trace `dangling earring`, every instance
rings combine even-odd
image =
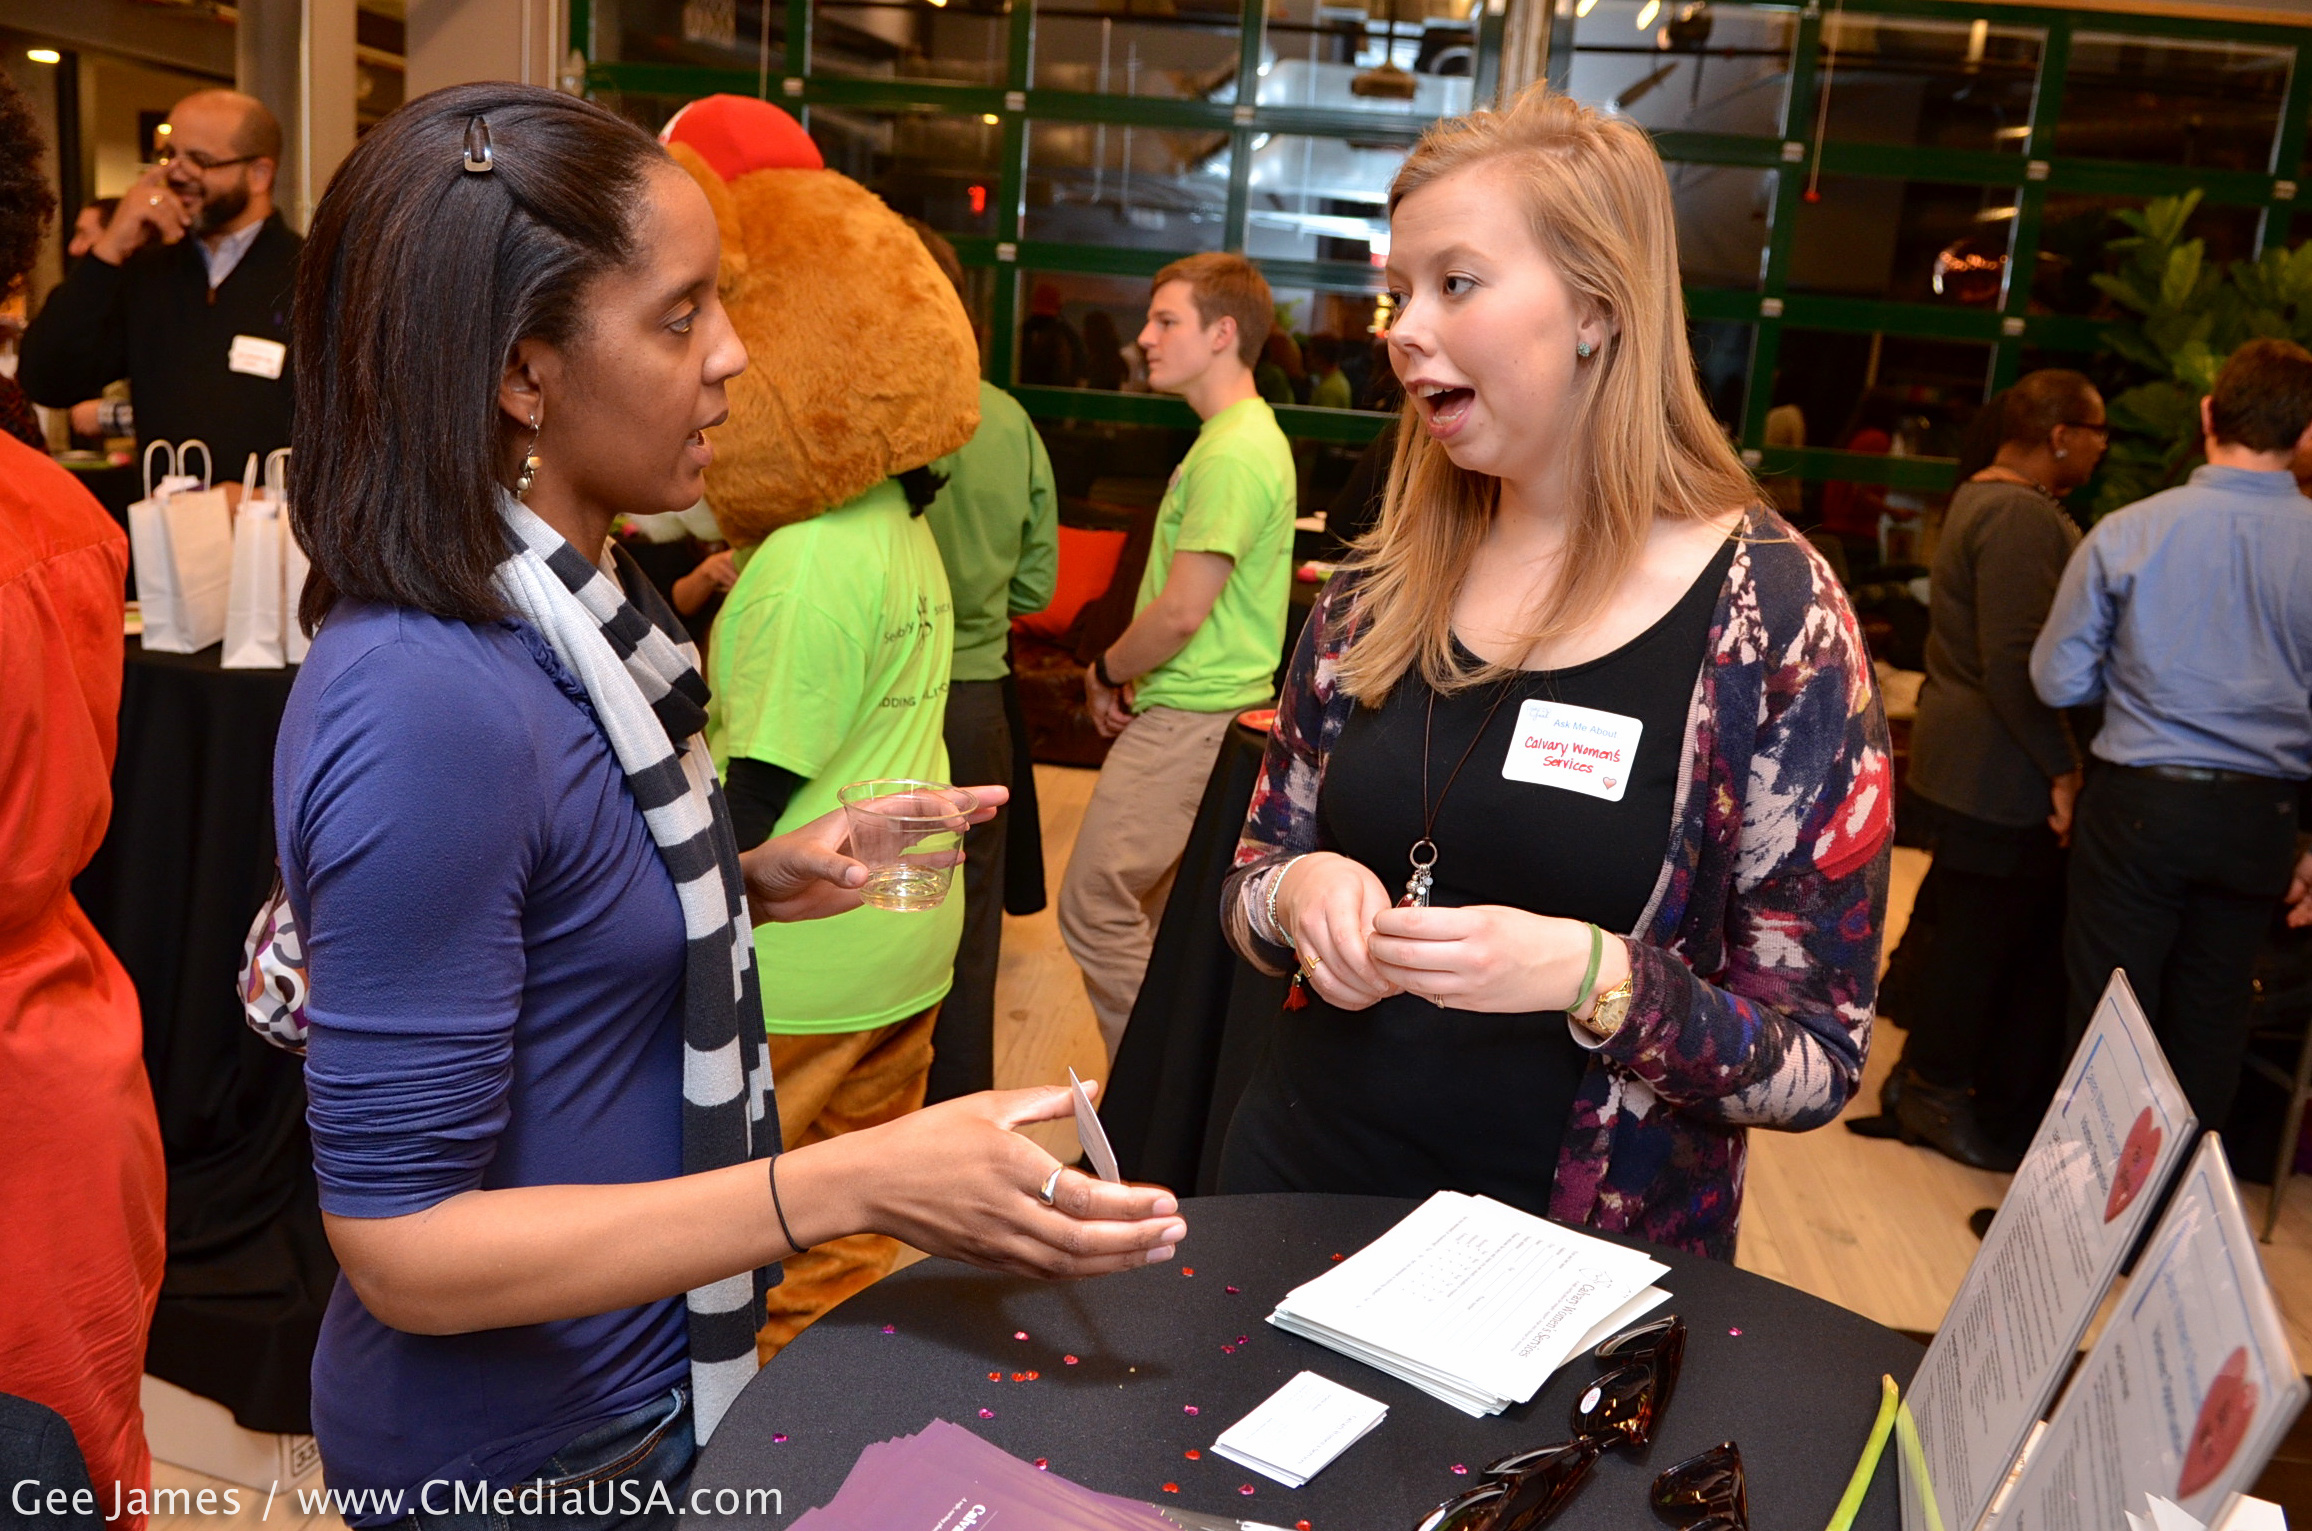
[[[1591,357],[1594,351],[1593,345],[1586,341],[1578,341],[1575,349],[1577,358],[1585,360]]]
[[[541,462],[535,450],[540,427],[537,417],[534,413],[529,419],[533,433],[530,449],[526,454],[523,468],[515,484],[515,492],[518,499],[525,498],[533,484]]]

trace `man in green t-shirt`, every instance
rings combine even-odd
[[[1114,738],[1077,837],[1059,901],[1061,932],[1081,969],[1112,1062],[1136,1000],[1168,889],[1221,741],[1236,712],[1267,703],[1283,647],[1297,485],[1290,445],[1256,387],[1254,371],[1273,321],[1271,290],[1256,269],[1240,255],[1212,253],[1177,261],[1156,274],[1142,345],[1152,388],[1183,396],[1204,423],[1161,500],[1133,622],[1086,674],[1087,706],[1100,732]]]
[[[983,381],[980,386],[981,425],[966,446],[931,465],[947,482],[924,515],[944,562],[954,606],[954,652],[944,732],[954,781],[969,783],[1014,783],[1015,762],[1005,696],[1009,681],[1008,642],[1010,618],[1049,606],[1056,586],[1058,559],[1057,493],[1047,451],[1025,410],[1007,393]],[[993,1088],[993,1014],[1002,933],[1009,808],[967,833],[964,864],[965,914],[954,964],[954,981],[937,1019],[926,1104]],[[969,308],[962,268],[949,242],[917,220],[908,221]]]

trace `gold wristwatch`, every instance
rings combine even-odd
[[[1609,1038],[1617,1032],[1627,1019],[1634,992],[1634,966],[1632,972],[1612,988],[1596,996],[1587,1018],[1577,1015],[1573,1018],[1585,1030],[1599,1039]]]

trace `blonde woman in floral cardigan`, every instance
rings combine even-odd
[[[1732,1258],[1748,1126],[1805,1130],[1831,1121],[1855,1089],[1869,1041],[1891,837],[1890,770],[1883,713],[1852,611],[1821,558],[1760,498],[1701,398],[1685,341],[1668,185],[1643,132],[1535,88],[1510,106],[1433,128],[1392,187],[1390,356],[1409,399],[1385,510],[1350,571],[1330,584],[1295,654],[1222,913],[1234,946],[1268,972],[1298,968],[1292,995],[1229,1129],[1222,1190],[1478,1191],[1563,1220]]]

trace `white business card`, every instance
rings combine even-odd
[[[1303,1485],[1350,1446],[1383,1422],[1387,1406],[1307,1370],[1301,1372],[1216,1440],[1213,1449],[1223,1456],[1295,1489]]]

